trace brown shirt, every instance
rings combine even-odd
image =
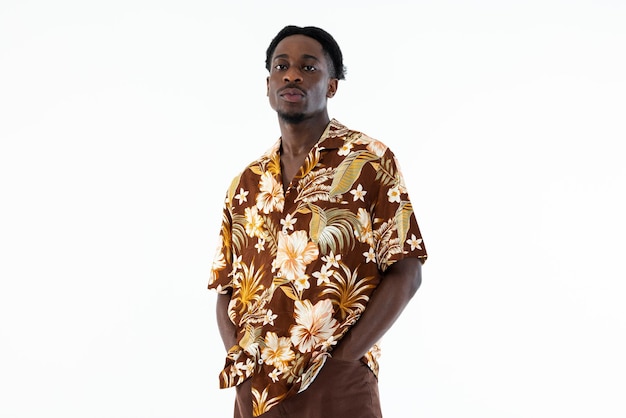
[[[209,287],[223,293],[232,291],[229,316],[238,329],[239,344],[229,350],[225,367],[220,375],[220,387],[232,387],[251,377],[254,416],[258,416],[287,397],[306,389],[316,376],[335,345],[359,318],[387,268],[396,261],[408,257],[426,259],[427,255],[395,156],[384,144],[332,120],[287,190],[283,192],[280,168],[280,140],[262,157],[248,166],[232,183],[226,197],[218,250],[213,263]],[[378,370],[378,347],[374,346],[363,359],[376,374]]]

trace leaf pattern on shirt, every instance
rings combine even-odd
[[[302,166],[299,170],[297,178],[303,178],[307,176],[318,164],[321,156],[319,148],[316,145],[307,156]]]
[[[269,398],[269,392],[267,388],[260,392],[254,388],[252,389],[253,403],[253,415],[256,417],[268,411],[285,397],[283,396],[285,395]]]
[[[232,299],[235,303],[232,309],[237,309],[241,315],[252,307],[252,303],[259,300],[261,296],[261,292],[264,287],[261,282],[262,277],[264,273],[262,268],[256,270],[253,263],[249,266],[243,263],[241,270],[234,273],[233,282],[233,288],[235,289],[232,296]]]
[[[406,240],[407,234],[409,230],[410,226],[410,219],[413,214],[413,208],[411,202],[407,201],[402,201],[399,205],[394,218],[397,230],[398,242],[403,244]]]
[[[397,174],[395,163],[394,159],[385,159],[377,163],[376,180],[382,186],[388,186],[388,187],[396,185],[399,181]]]
[[[228,238],[228,242],[223,243],[224,248],[226,248],[230,251],[231,249],[239,253],[240,253],[242,248],[246,247],[248,240],[248,235],[245,226],[246,225],[245,216],[240,214],[232,214],[232,219],[230,222],[226,216],[223,220],[224,224],[230,224],[230,228],[226,229],[222,228],[222,235]]]
[[[334,170],[329,168],[310,172],[308,174],[298,181],[298,187],[297,185],[298,194],[295,201],[300,204],[304,204],[312,202],[323,201],[331,201],[330,190],[330,186],[326,184],[329,180],[333,178]]]
[[[373,154],[368,151],[355,151],[348,154],[335,171],[330,193],[331,196],[347,193],[352,187],[362,173],[362,169],[365,164],[379,158],[374,154]]]
[[[339,208],[333,208],[326,210],[314,210],[315,216],[320,217],[313,226],[313,219],[310,228],[310,235],[313,241],[316,241],[322,253],[326,253],[330,251],[337,253],[341,250],[350,250],[354,248],[354,244],[356,240],[355,231],[359,231],[361,225],[356,214],[347,209]]]
[[[336,306],[341,318],[345,320],[349,315],[353,314],[360,315],[364,310],[369,299],[368,292],[376,286],[372,282],[374,277],[360,277],[358,273],[358,268],[352,271],[342,263],[340,265],[343,274],[338,271],[332,275],[336,280],[329,283],[327,287],[322,291],[322,295],[332,295],[331,302]]]

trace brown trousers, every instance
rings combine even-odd
[[[380,405],[377,379],[369,368],[359,360],[355,362],[338,360],[329,358],[312,384],[304,391],[280,403],[258,418],[383,418]],[[234,418],[252,418],[252,402],[250,384],[249,380],[237,386]]]

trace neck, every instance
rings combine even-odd
[[[279,123],[281,134],[281,154],[285,154],[294,156],[308,153],[311,149],[318,141],[330,121],[327,112],[322,115],[304,120],[298,123],[291,123],[286,121],[279,117]]]

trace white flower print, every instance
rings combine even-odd
[[[235,257],[234,258],[232,264],[233,273],[234,273],[242,267],[241,265],[242,257],[240,254],[239,256]]]
[[[323,256],[322,259],[326,264],[327,268],[332,266],[338,268],[339,268],[339,264],[337,263],[341,260],[341,256],[340,254],[336,255],[331,251],[328,256]]]
[[[265,246],[265,240],[261,238],[260,237],[255,245],[255,249],[257,249],[257,252],[260,253],[265,250],[264,244]]]
[[[410,239],[407,239],[406,243],[410,245],[411,247],[411,251],[415,250],[416,248],[421,250],[422,249],[421,245],[422,241],[421,237],[419,240],[415,235],[416,234],[412,234]]]
[[[337,155],[344,156],[348,155],[353,147],[353,144],[350,142],[346,143],[344,143],[344,144],[339,150]]]
[[[235,199],[237,199],[238,200],[240,205],[245,202],[247,202],[247,195],[250,193],[242,188],[240,188],[239,194],[235,195]]]
[[[297,278],[293,281],[295,287],[298,292],[302,292],[305,288],[306,289],[310,288],[309,276],[305,275],[304,275]]]
[[[283,233],[287,232],[289,230],[293,231],[294,230],[294,226],[297,220],[297,218],[293,218],[291,214],[287,214],[285,218],[280,220],[280,222],[283,227],[282,229]]]
[[[274,326],[274,319],[278,318],[277,317],[277,315],[273,313],[271,309],[268,309],[265,315],[265,317],[263,321],[263,324],[264,326],[269,324],[270,325]]]
[[[282,186],[270,172],[265,172],[261,177],[259,185],[259,192],[256,197],[256,207],[264,213],[267,214],[275,210],[278,211],[282,211],[284,204],[284,196],[282,190]]]
[[[314,306],[309,300],[300,301],[296,299],[295,304],[295,317],[296,325],[291,326],[291,341],[298,350],[303,353],[310,352],[333,336],[339,325],[337,321],[332,316],[333,312],[332,302],[328,299],[319,300]]]
[[[371,247],[370,247],[368,252],[364,252],[363,255],[366,259],[366,263],[373,262],[377,261],[376,260],[376,255],[374,249]]]
[[[389,189],[387,193],[388,197],[388,201],[391,203],[395,202],[400,203],[400,191],[398,186],[392,187],[394,188]]]
[[[319,257],[319,251],[316,244],[308,240],[308,234],[304,231],[296,231],[290,235],[281,234],[279,238],[277,255],[273,265],[274,268],[278,268],[285,276],[288,280],[293,281],[299,279],[304,276],[306,266]]]
[[[283,372],[276,368],[274,368],[268,375],[272,381],[272,382],[276,383],[279,379],[279,377],[282,373]]]
[[[359,200],[364,201],[364,197],[367,193],[367,191],[363,190],[362,184],[358,184],[357,188],[350,191],[351,194],[353,194],[353,201],[355,201]]]
[[[252,237],[256,236],[258,237],[262,235],[263,231],[262,229],[264,222],[260,215],[259,215],[256,207],[245,208],[245,229],[248,236]]]
[[[254,369],[255,368],[255,364],[252,360],[248,358],[245,363],[241,362],[237,362],[234,364],[235,368],[236,375],[241,377],[246,376],[246,377],[250,375]]]
[[[265,341],[265,346],[262,351],[261,357],[266,364],[271,365],[282,371],[286,368],[289,362],[295,358],[295,353],[292,351],[290,338],[284,337],[280,337],[274,332],[266,332]]]
[[[330,282],[330,278],[334,274],[334,270],[330,270],[327,265],[323,265],[320,271],[319,272],[315,272],[313,273],[313,277],[317,278],[317,286],[328,283]]]
[[[367,149],[379,157],[383,157],[387,149],[387,146],[381,142],[377,140],[370,138],[369,139],[370,141],[367,145]]]
[[[331,347],[337,344],[337,340],[336,340],[335,336],[331,336],[330,338],[323,342],[322,341],[322,346],[324,350],[324,351],[328,351]]]

